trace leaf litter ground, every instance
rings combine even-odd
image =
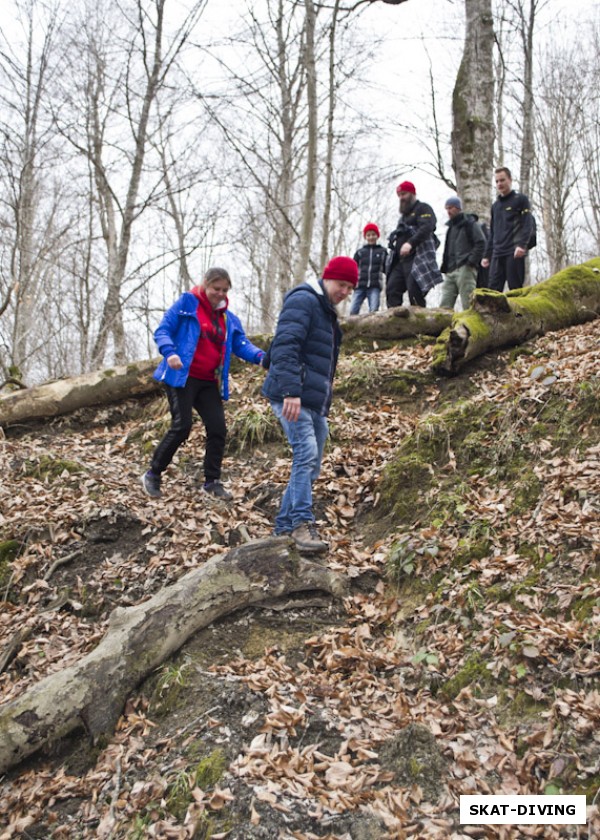
[[[342,606],[320,595],[231,615],[196,635],[129,699],[113,739],[91,746],[82,735],[60,744],[1,779],[0,838],[343,838],[590,837],[598,827],[600,700],[598,689],[600,454],[598,414],[599,323],[547,335],[517,353],[490,355],[453,380],[434,380],[429,373],[431,347],[417,345],[345,356],[340,365],[331,439],[316,491],[319,526],[331,545],[327,563],[352,581],[352,594]],[[136,482],[169,417],[162,398],[134,402],[12,431],[1,442],[0,541],[10,548],[0,570],[3,606],[0,617],[1,701],[7,703],[45,675],[75,661],[99,643],[113,608],[137,603],[215,554],[268,534],[290,461],[261,397],[256,370],[239,369],[228,413],[232,442],[224,473],[236,499],[231,506],[208,504],[198,485],[203,435],[199,425],[165,480],[165,497],[158,504],[144,496]],[[457,804],[460,793],[577,793],[588,795],[588,827],[459,826]],[[260,431],[248,432],[243,419],[258,414]],[[408,388],[397,388],[401,373],[409,371]]]

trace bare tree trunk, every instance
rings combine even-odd
[[[331,196],[333,172],[334,130],[335,100],[335,88],[336,84],[335,69],[335,53],[337,20],[339,9],[339,0],[335,0],[329,34],[329,77],[327,123],[325,170],[324,205],[322,221],[322,236],[319,267],[324,267],[327,262],[331,219]]]
[[[0,773],[4,772],[44,746],[54,742],[76,730],[84,728],[93,739],[112,733],[128,696],[146,676],[180,648],[194,633],[223,616],[245,607],[264,603],[288,593],[321,590],[339,598],[348,594],[347,580],[324,566],[316,565],[298,556],[289,539],[280,537],[252,542],[231,551],[224,557],[215,557],[142,603],[128,608],[117,608],[111,615],[106,635],[97,647],[79,662],[47,677],[15,700],[0,707],[0,729],[3,735],[0,745]]]
[[[2,238],[8,245],[10,263],[6,267],[9,277],[4,295],[0,302],[0,315],[10,312],[13,317],[11,328],[4,332],[10,336],[9,358],[3,360],[3,368],[14,367],[25,377],[37,344],[43,339],[39,316],[45,291],[43,285],[52,252],[63,233],[55,223],[57,203],[53,189],[42,188],[44,152],[53,132],[49,121],[43,119],[58,19],[53,12],[42,26],[39,19],[44,15],[32,2],[23,8],[23,20],[26,36],[23,54],[4,34],[0,54],[0,74],[7,80],[0,94],[2,121],[0,125],[0,165],[3,171],[3,202],[10,210],[10,224],[4,216]]]
[[[577,187],[586,180],[581,178],[584,165],[579,153],[580,143],[585,143],[589,133],[586,126],[587,108],[581,105],[587,101],[586,59],[582,61],[575,49],[565,49],[557,45],[550,48],[542,60],[540,78],[536,93],[536,153],[537,187],[546,246],[551,272],[555,273],[581,258],[575,251],[576,235],[568,223],[578,214],[577,199]]]
[[[317,171],[318,111],[316,69],[315,42],[316,13],[313,0],[305,0],[306,41],[305,46],[305,65],[307,76],[307,107],[308,137],[306,155],[306,178],[303,203],[301,231],[298,256],[294,271],[296,282],[304,281],[309,265],[315,214]]]
[[[283,0],[279,0],[277,19],[277,55],[276,76],[281,107],[281,163],[276,192],[276,201],[273,209],[275,225],[273,239],[275,262],[277,269],[277,284],[278,298],[274,301],[271,286],[271,281],[268,277],[263,302],[263,312],[272,312],[274,303],[277,311],[285,294],[289,290],[291,278],[289,268],[291,264],[290,241],[295,242],[296,231],[290,229],[293,180],[294,132],[298,114],[296,105],[292,99],[293,90],[288,75],[286,41],[284,35],[285,17]]]
[[[163,57],[162,46],[165,0],[155,0],[156,19],[154,25],[153,52],[149,66],[144,61],[147,71],[146,82],[139,119],[133,128],[135,137],[135,146],[126,199],[122,214],[120,235],[117,239],[113,202],[102,160],[103,149],[96,143],[94,147],[98,173],[103,175],[97,181],[107,215],[106,238],[108,253],[108,288],[98,334],[91,358],[92,367],[100,367],[105,357],[109,333],[113,335],[115,360],[122,364],[126,359],[123,319],[120,296],[127,262],[142,169],[147,143],[147,133],[151,106],[155,100],[163,67]],[[144,19],[146,14],[139,0],[138,7],[140,31],[144,31]]]
[[[533,80],[533,44],[536,14],[538,6],[537,0],[529,0],[529,12],[527,16],[523,16],[520,28],[523,53],[523,91],[522,114],[522,134],[519,185],[520,191],[529,196],[530,192],[532,169],[535,155],[534,140],[534,103]]]
[[[489,216],[491,193],[490,185],[494,150],[494,90],[493,49],[494,39],[492,9],[492,0],[465,0],[466,23],[463,53],[454,88],[452,112],[453,118],[452,141],[453,165],[456,175],[458,192],[467,208],[476,212],[482,219]]]

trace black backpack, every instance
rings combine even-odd
[[[488,226],[483,222],[479,222],[477,214],[465,213],[465,217],[468,223],[466,230],[472,247],[474,242],[473,235],[473,227],[476,226],[480,229],[484,239],[484,253],[489,234]]]
[[[537,224],[536,219],[533,213],[530,213],[532,220],[532,229],[530,237],[527,245],[527,249],[530,250],[536,247],[537,243]]]
[[[530,237],[527,244],[527,250],[530,250],[536,247],[537,243],[537,222],[534,214],[533,214],[529,208],[529,213],[531,217],[532,223],[532,227]],[[523,194],[519,194],[520,197],[524,198]],[[520,213],[524,213],[522,208]],[[523,204],[522,200],[520,204]]]

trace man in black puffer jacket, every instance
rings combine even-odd
[[[459,295],[463,310],[469,309],[470,298],[477,284],[478,267],[484,253],[485,239],[475,214],[467,214],[463,213],[461,199],[453,195],[446,202],[445,206],[449,219],[441,270],[445,277],[441,290],[440,307],[453,309]]]
[[[286,294],[269,354],[269,368],[262,392],[269,400],[292,448],[292,465],[290,478],[275,522],[274,535],[290,534],[299,550],[306,553],[317,554],[327,551],[327,543],[321,540],[316,529],[312,501],[312,484],[319,475],[324,448],[328,433],[327,417],[332,399],[332,387],[342,336],[335,307],[349,296],[358,283],[358,267],[351,257],[339,256],[331,259],[324,270],[322,279],[303,283]]]

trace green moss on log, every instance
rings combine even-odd
[[[471,308],[453,316],[451,326],[440,334],[434,349],[432,364],[433,370],[443,373],[455,372],[465,354],[464,350],[453,359],[453,351],[467,342],[471,348],[477,348],[467,358],[471,358],[495,346],[504,346],[494,334],[494,325],[507,320],[521,317],[526,330],[521,327],[512,335],[508,330],[506,344],[515,343],[550,331],[564,328],[596,318],[600,313],[600,258],[596,258],[583,264],[566,268],[546,280],[532,286],[501,293],[488,289],[479,289],[475,291]]]

